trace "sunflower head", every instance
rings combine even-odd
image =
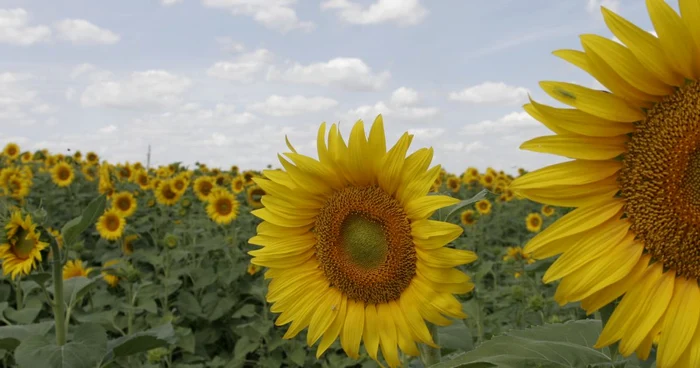
[[[131,165],[128,163],[125,164],[117,167],[117,176],[120,180],[125,181],[130,181],[132,177],[133,171]]]
[[[254,209],[258,209],[263,207],[263,203],[261,202],[262,198],[266,193],[264,189],[257,185],[252,185],[247,190],[247,201],[250,206]]]
[[[91,164],[95,165],[99,163],[99,156],[94,152],[91,151],[86,154],[86,161]]]
[[[231,188],[232,192],[236,194],[240,193],[244,190],[245,186],[244,182],[242,177],[238,176],[231,181]]]
[[[172,179],[172,189],[181,194],[185,192],[189,185],[188,180],[184,175],[178,175]]]
[[[235,177],[239,175],[239,171],[240,171],[238,166],[234,165],[230,167],[230,175],[233,177]]]
[[[135,212],[137,208],[137,204],[136,200],[131,192],[125,192],[118,192],[114,194],[111,199],[111,208],[115,210],[120,216],[126,218],[130,216]]]
[[[465,210],[461,212],[460,216],[460,220],[462,224],[466,226],[470,226],[474,224],[476,221],[475,214],[474,210]]]
[[[113,241],[119,239],[122,235],[126,225],[126,221],[119,211],[114,208],[110,208],[104,212],[104,213],[97,221],[96,227],[101,237],[107,240]]]
[[[481,182],[482,186],[488,189],[492,188],[496,179],[495,175],[492,171],[488,171],[482,175],[480,179],[480,184]]]
[[[178,191],[174,188],[174,184],[172,179],[167,179],[160,182],[155,192],[156,198],[159,203],[167,206],[171,206],[177,203],[181,197],[183,193]]]
[[[174,248],[178,245],[179,241],[178,237],[176,235],[172,234],[168,233],[170,234],[166,234],[163,240],[164,244],[168,247],[170,248]]]
[[[115,259],[104,262],[103,264],[101,273],[103,278],[109,286],[113,288],[117,286],[120,280],[120,278],[115,273],[117,266],[120,266],[122,260],[118,259]]]
[[[250,263],[247,267],[247,273],[252,276],[253,275],[257,273],[260,269],[260,267],[254,264]]]
[[[139,239],[139,235],[137,234],[130,234],[132,235],[125,236],[123,240],[122,247],[122,251],[126,256],[133,254],[134,250],[134,243]]]
[[[486,199],[479,200],[481,201],[476,202],[475,207],[479,214],[484,215],[486,215],[490,213],[492,208],[492,205],[490,201]]]
[[[450,176],[447,180],[447,186],[451,191],[456,193],[457,191],[458,193],[461,188],[462,184],[459,178],[452,176]]]
[[[11,143],[7,143],[2,152],[4,156],[11,160],[17,159],[20,155],[20,146],[15,143],[9,142]]]
[[[83,260],[68,260],[63,268],[63,279],[65,280],[76,277],[88,277],[89,273],[94,269],[90,268],[86,268],[82,261]]]
[[[139,170],[137,174],[136,175],[136,182],[142,190],[147,190],[150,186],[150,178],[147,172],[143,170]]]
[[[526,227],[528,231],[533,232],[538,232],[541,230],[542,224],[542,218],[539,213],[530,213],[526,218]]]
[[[71,184],[75,178],[75,174],[72,166],[65,162],[58,162],[51,170],[51,174],[52,180],[57,186],[61,187],[65,187]]]
[[[212,191],[215,187],[215,184],[213,178],[208,176],[201,176],[194,180],[193,186],[193,190],[195,194],[199,199],[203,201],[207,201]]]
[[[242,176],[244,181],[245,185],[249,185],[253,184],[253,179],[256,175],[255,176],[255,172],[251,171],[245,171]]]
[[[381,116],[373,124],[367,138],[362,121],[353,126],[348,143],[344,141],[336,125],[332,125],[326,142],[326,125],[322,124],[317,138],[318,160],[297,153],[289,142],[290,152],[279,158],[284,170],[269,170],[254,181],[265,191],[262,200],[266,206],[251,212],[263,220],[250,243],[264,247],[251,252],[253,264],[269,268],[267,275],[272,278],[266,299],[273,303],[272,312],[281,313],[276,322],[279,326],[292,322],[284,338],[291,338],[308,326],[307,343],[312,345],[319,341],[317,358],[340,336],[340,343],[350,357],[358,358],[362,340],[370,356],[377,360],[379,348],[390,366],[400,365],[396,341],[404,341],[400,347],[406,354],[419,355],[416,342],[435,346],[424,320],[440,325],[451,324],[445,317],[465,318],[460,302],[452,295],[470,292],[473,287],[468,276],[453,267],[474,261],[476,257],[472,252],[444,247],[462,233],[462,226],[428,219],[439,209],[457,203],[459,199],[427,193],[442,170],[439,166],[430,167],[433,149],[420,149],[407,156],[412,137],[406,132],[393,147],[387,150]],[[382,337],[387,330],[396,331],[391,339]]]
[[[236,198],[229,192],[221,188],[219,188],[211,193],[206,209],[208,215],[215,223],[223,225],[228,224],[237,217],[239,209],[239,204]]]
[[[553,206],[547,205],[543,205],[541,209],[541,212],[544,216],[549,217],[550,217],[555,214],[555,209]]]
[[[14,279],[19,275],[28,275],[35,266],[37,261],[42,261],[41,251],[46,248],[48,244],[39,240],[39,235],[33,222],[29,214],[23,219],[20,211],[14,211],[5,227],[6,232],[5,236],[7,243],[0,245],[0,258],[2,261],[3,275],[9,275]]]

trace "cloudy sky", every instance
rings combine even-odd
[[[144,161],[150,143],[154,165],[177,161],[257,169],[276,162],[276,152],[285,152],[284,135],[304,153],[314,154],[316,129],[321,122],[339,122],[344,133],[360,118],[370,123],[379,112],[384,116],[388,139],[394,140],[405,130],[415,134],[413,147],[434,146],[435,162],[456,173],[469,166],[492,167],[512,172],[518,167],[533,169],[559,159],[517,149],[522,140],[549,133],[521,110],[529,93],[536,101],[553,102],[538,87],[539,80],[557,80],[596,86],[592,78],[550,54],[553,50],[565,48],[581,49],[578,34],[595,33],[611,36],[600,16],[600,4],[610,7],[646,29],[652,29],[642,1],[634,0],[250,0],[124,0],[112,1],[0,0],[0,145],[12,140],[27,149],[47,148],[55,152],[94,150],[112,162]]]

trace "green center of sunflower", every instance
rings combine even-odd
[[[351,214],[345,220],[341,227],[341,236],[344,249],[351,262],[365,269],[374,269],[381,265],[386,259],[388,248],[386,240],[386,235],[380,223],[364,217],[360,214]]]
[[[315,225],[315,232],[317,236],[316,255],[321,268],[331,285],[337,288],[351,299],[371,304],[385,303],[399,298],[416,274],[416,253],[411,232],[410,222],[399,202],[379,187],[349,187],[338,191],[332,195],[318,214]]]
[[[29,234],[30,233],[22,228],[20,228],[16,235],[16,240],[13,246],[13,253],[19,258],[24,259],[28,258],[37,243],[37,239]]]
[[[692,82],[666,97],[647,112],[647,118],[639,123],[628,145],[628,151],[623,161],[623,166],[618,179],[622,195],[626,200],[625,213],[631,224],[631,229],[644,244],[647,251],[667,268],[674,269],[678,276],[700,278],[700,185],[700,96],[700,83]]]

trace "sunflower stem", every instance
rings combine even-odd
[[[423,363],[426,367],[429,367],[440,362],[441,358],[441,351],[439,347],[435,348],[429,346],[421,343],[421,347],[420,351],[421,355],[421,359]],[[438,330],[438,326],[431,323],[427,323],[429,331],[433,339],[434,344],[439,346]]]
[[[615,309],[616,301],[613,301],[600,309],[599,311],[600,319],[602,323],[603,329],[607,324],[611,317]],[[614,362],[618,354],[618,342],[616,342],[609,346],[611,361]]]
[[[51,248],[54,255],[52,265],[52,269],[54,288],[54,294],[53,309],[55,321],[56,341],[58,346],[63,346],[66,342],[66,328],[65,309],[63,290],[62,263],[61,251],[54,239],[50,243]]]

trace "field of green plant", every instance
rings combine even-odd
[[[265,269],[252,264],[248,252],[259,248],[248,243],[260,221],[249,212],[261,206],[263,191],[253,180],[266,172],[240,171],[236,168],[185,167],[179,164],[147,169],[142,163],[102,163],[95,153],[65,155],[46,152],[22,152],[18,146],[8,145],[0,159],[0,236],[3,276],[0,280],[0,353],[3,366],[44,367],[373,367],[378,365],[362,349],[359,360],[348,357],[337,341],[317,359],[315,347],[307,347],[306,330],[292,339],[283,339],[288,326],[278,326],[266,300]],[[497,366],[583,367],[589,364],[603,367],[614,360],[609,349],[597,350],[591,347],[600,331],[600,322],[573,304],[561,307],[554,300],[555,285],[540,281],[551,260],[534,261],[520,247],[569,210],[551,207],[515,197],[507,188],[512,176],[493,169],[482,172],[469,167],[464,173],[441,173],[432,190],[465,201],[433,215],[464,227],[464,233],[449,246],[476,252],[479,260],[461,268],[475,283],[474,291],[458,296],[468,317],[436,330],[444,366],[484,367]],[[420,357],[400,356],[405,366],[423,367]],[[553,354],[548,344],[568,344],[567,350]]]

